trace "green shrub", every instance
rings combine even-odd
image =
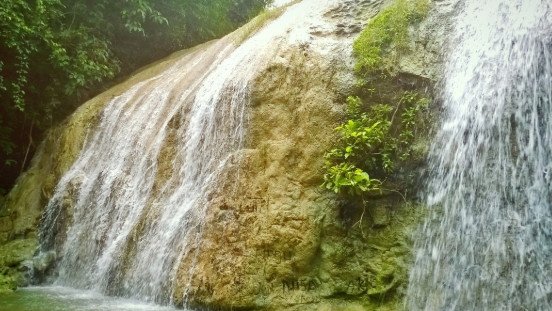
[[[360,197],[364,200],[365,196],[374,193],[380,193],[384,190],[396,191],[398,189],[385,189],[385,183],[400,163],[409,159],[413,154],[413,143],[417,135],[419,124],[424,119],[423,114],[427,112],[429,100],[415,92],[404,92],[400,98],[394,105],[386,104],[371,104],[367,109],[359,97],[351,96],[347,98],[347,120],[336,129],[339,138],[334,148],[325,154],[324,177],[323,187],[338,194],[351,197]],[[370,21],[354,43],[353,50],[356,59],[355,72],[363,89],[359,93],[366,94],[370,97],[375,97],[376,89],[368,83],[394,73],[400,55],[409,51],[410,27],[418,23],[428,14],[429,0],[397,0]]]
[[[361,196],[382,191],[385,179],[394,172],[397,163],[407,160],[412,155],[412,144],[416,136],[418,120],[422,119],[428,108],[429,103],[428,99],[414,92],[405,92],[396,105],[380,104],[373,105],[366,111],[362,113],[362,101],[357,97],[347,97],[348,119],[336,129],[339,137],[335,147],[325,154],[324,177],[323,187],[336,193],[351,196]]]

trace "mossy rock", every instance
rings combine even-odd
[[[31,259],[37,247],[37,239],[33,238],[21,239],[10,241],[10,242],[0,246],[0,293],[13,291],[25,281],[22,273],[20,270],[20,265],[26,260]]]
[[[23,239],[15,240],[0,246],[0,267],[15,267],[25,260],[30,259],[33,255],[36,249],[38,243],[36,239],[33,238],[29,239]]]
[[[399,57],[410,50],[410,41],[409,28],[424,19],[428,13],[429,7],[429,0],[396,0],[395,2],[380,12],[367,26],[362,32],[354,44],[354,53],[357,59],[355,67],[355,71],[359,76],[366,77],[380,73],[387,74],[395,72]]]
[[[4,275],[0,268],[0,294],[5,293],[11,292],[17,289],[17,278],[12,275],[10,274],[12,273],[7,273],[7,275]]]

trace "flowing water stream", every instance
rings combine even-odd
[[[454,21],[455,27],[443,84],[444,120],[433,144],[429,163],[430,175],[427,193],[431,214],[416,242],[416,261],[411,274],[407,300],[407,310],[440,310],[444,311],[493,310],[552,310],[552,29],[552,3],[548,0],[466,0],[460,2],[461,12]]]
[[[320,24],[324,11],[340,2],[333,0],[305,0],[288,8],[280,17],[266,25],[245,42],[238,43],[240,34],[231,35],[189,53],[160,75],[137,84],[123,94],[112,99],[103,110],[96,130],[90,134],[78,158],[59,183],[43,217],[40,236],[42,252],[56,251],[60,259],[54,277],[55,285],[91,290],[110,295],[138,298],[142,300],[169,303],[173,297],[177,273],[183,257],[197,252],[209,193],[215,189],[228,164],[239,160],[236,153],[242,146],[247,125],[251,83],[256,73],[260,72],[270,59],[276,58],[279,48],[308,41],[310,27]],[[193,272],[193,265],[187,268]]]

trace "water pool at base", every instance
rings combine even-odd
[[[95,292],[84,291],[62,287],[31,287],[19,289],[13,293],[0,293],[0,311],[129,311],[133,310],[146,311],[165,311],[176,310],[175,308],[159,306],[129,299],[107,297]]]

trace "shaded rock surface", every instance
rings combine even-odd
[[[173,294],[174,303],[225,309],[297,310],[400,310],[410,257],[410,233],[423,216],[423,208],[411,200],[390,196],[371,200],[365,211],[337,200],[320,188],[323,155],[335,139],[333,130],[344,116],[345,98],[355,88],[351,42],[368,21],[385,5],[386,1],[349,0],[341,2],[321,17],[331,22],[312,27],[307,38],[292,46],[278,47],[279,51],[254,80],[246,143],[209,200],[200,242],[196,245],[198,252],[183,258],[179,268],[177,287]],[[68,120],[49,134],[33,161],[31,169],[21,177],[0,211],[0,273],[0,288],[10,288],[22,283],[20,266],[35,254],[37,227],[43,209],[62,175],[74,161],[98,119],[99,113],[107,102],[133,85],[163,70],[188,52],[184,51],[142,71],[127,81],[86,103]],[[402,57],[398,76],[377,82],[384,91],[383,98],[394,98],[401,90],[414,88],[429,93],[439,74],[440,55],[447,27],[443,17],[449,7],[437,3],[429,18],[413,31],[413,53]],[[71,202],[66,202],[57,236],[62,240],[71,220]],[[171,174],[171,166],[160,163],[158,183]],[[170,134],[159,161],[171,161]],[[419,166],[413,165],[408,174],[418,175]],[[420,136],[421,154],[428,139]]]

